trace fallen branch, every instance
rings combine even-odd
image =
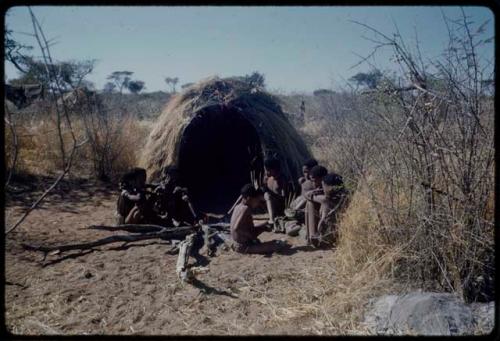
[[[90,249],[99,246],[117,242],[131,242],[150,239],[161,238],[176,238],[183,237],[192,232],[194,228],[189,226],[187,227],[181,227],[170,229],[165,228],[161,231],[141,234],[127,235],[119,235],[107,237],[96,241],[84,243],[70,244],[66,244],[54,246],[37,246],[26,244],[21,244],[25,249],[33,251],[39,251],[47,253],[49,252],[56,251],[62,252],[70,250],[81,250]]]
[[[135,233],[139,233],[158,232],[163,230],[167,227],[164,226],[148,224],[124,224],[120,225],[113,226],[99,225],[91,225],[86,228],[91,229],[98,230],[115,231],[125,231]]]
[[[184,282],[188,282],[192,279],[193,275],[188,267],[188,261],[194,241],[195,235],[197,234],[189,234],[185,239],[185,240],[180,243],[179,248],[179,254],[176,267],[176,271],[179,278]]]

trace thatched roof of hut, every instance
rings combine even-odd
[[[147,141],[142,158],[142,166],[147,169],[150,180],[158,179],[166,168],[173,165],[177,166],[187,187],[202,187],[204,191],[214,190],[220,193],[220,187],[231,187],[230,193],[236,191],[236,197],[242,184],[250,181],[249,167],[255,169],[262,168],[262,159],[264,155],[275,155],[280,159],[282,171],[289,180],[295,180],[300,175],[302,163],[310,156],[310,152],[273,97],[262,89],[237,78],[223,78],[213,77],[194,84],[172,98],[158,120]],[[198,191],[194,188],[189,191]]]

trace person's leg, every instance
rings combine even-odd
[[[142,219],[142,215],[139,208],[136,206],[134,206],[129,213],[125,220],[125,224],[138,224],[140,223]]]
[[[266,192],[264,195],[264,197],[266,204],[267,210],[269,217],[268,223],[272,224],[274,223],[275,213],[275,207],[274,207],[272,198],[270,194]]]
[[[317,233],[317,226],[319,218],[319,214],[317,206],[317,204],[311,201],[307,201],[305,213],[306,213],[305,220],[306,224],[307,236],[307,242],[310,243],[313,238],[316,237]]]
[[[116,216],[116,221],[117,225],[120,225],[125,224],[125,217],[117,213]]]
[[[300,231],[302,227],[302,225],[298,223],[298,222],[294,220],[295,221],[289,221],[285,223],[285,231],[288,236],[298,236]]]
[[[301,195],[302,196],[299,196],[294,200],[290,206],[291,208],[295,210],[300,210],[305,208],[307,200]]]

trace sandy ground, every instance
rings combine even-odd
[[[87,183],[72,184],[48,198],[41,208],[33,212],[24,223],[7,238],[5,254],[5,320],[8,330],[15,334],[193,334],[217,335],[238,334],[324,334],[326,328],[315,314],[316,304],[326,294],[315,289],[314,281],[334,281],[334,272],[329,264],[333,256],[333,250],[318,250],[305,247],[300,239],[288,237],[288,242],[294,245],[287,254],[261,255],[242,255],[229,251],[222,252],[215,257],[207,259],[209,272],[197,275],[195,284],[183,284],[176,278],[175,267],[177,255],[165,254],[171,247],[168,241],[155,240],[132,243],[123,247],[119,242],[82,253],[72,251],[58,255],[49,255],[44,261],[42,253],[24,250],[19,243],[50,245],[93,240],[111,235],[112,232],[84,230],[90,224],[114,224],[115,193],[112,189]],[[39,192],[33,191],[8,198],[6,205],[6,222],[8,227]],[[264,233],[262,240],[286,238],[283,234]]]

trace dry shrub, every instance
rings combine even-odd
[[[360,190],[365,199],[357,199],[359,204],[368,200],[372,209],[370,216],[361,210],[357,211],[371,224],[360,220],[340,222],[341,239],[336,254],[342,268],[351,269],[356,276],[363,276],[380,260],[390,260],[390,266],[376,269],[404,286],[418,286],[422,289],[455,292],[467,301],[491,300],[494,294],[494,178],[493,107],[494,97],[487,85],[493,76],[482,65],[474,49],[478,48],[478,36],[468,34],[470,24],[464,20],[450,22],[450,48],[440,57],[425,63],[405,49],[401,36],[376,36],[393,48],[403,72],[398,76],[385,77],[378,87],[362,94],[350,91],[322,97],[309,97],[317,104],[309,106],[308,121],[300,130],[311,141],[314,155],[330,169],[343,175],[355,197]],[[353,218],[357,207],[350,207],[346,216]],[[345,244],[349,238],[353,239],[352,244]],[[366,285],[375,285],[369,280]]]
[[[130,116],[120,117],[117,115],[112,115],[99,119],[91,123],[87,120],[83,121],[89,142],[85,148],[85,155],[88,160],[91,160],[92,175],[99,179],[106,180],[116,180],[120,174],[138,164],[140,156],[140,152],[145,142],[150,129],[148,125],[141,122]]]
[[[53,116],[41,113],[33,120],[23,120],[16,125],[16,131],[18,138],[19,155],[16,167],[16,173],[27,173],[37,175],[56,175],[62,170],[62,162],[60,144],[56,123]],[[145,141],[150,129],[149,125],[131,117],[123,119],[112,117],[108,119],[110,129],[106,147],[107,157],[107,176],[114,181],[123,171],[137,165],[141,149]],[[91,144],[88,142],[77,150],[75,155],[70,175],[81,177],[99,177],[94,163],[98,161]],[[72,117],[72,125],[75,133],[80,140],[84,140],[88,133],[82,117]],[[5,139],[6,163],[9,168],[12,157],[12,137],[10,131],[6,130]],[[65,124],[62,124],[62,133],[66,154],[71,147],[71,135]],[[105,132],[102,126],[95,131],[97,137],[103,137]],[[103,149],[103,144],[95,147]],[[98,139],[99,143],[105,139]]]

